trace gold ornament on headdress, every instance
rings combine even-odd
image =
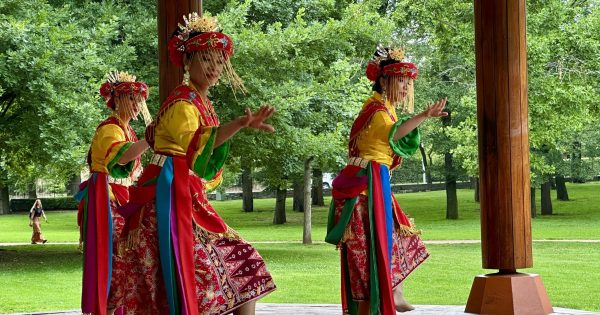
[[[134,110],[136,102],[139,106],[139,111],[141,114],[145,124],[147,127],[152,121],[152,117],[147,107],[146,100],[143,95],[139,94],[133,95],[124,94],[115,96],[115,104],[116,108],[123,106],[123,110],[127,111],[130,116],[133,120],[137,120],[137,115]],[[109,83],[117,85],[121,83],[127,83],[136,82],[136,76],[129,73],[125,71],[110,71],[107,76],[107,80]]]
[[[383,97],[387,100],[391,98],[395,100],[392,105],[400,109],[405,112],[412,113],[414,112],[414,83],[412,78],[405,76],[391,76],[386,78],[388,89],[383,91]],[[403,62],[405,57],[405,53],[404,49],[400,47],[390,48],[386,48],[380,45],[377,48],[374,59],[372,60],[378,64],[385,60],[392,60],[396,62]],[[402,85],[406,87],[402,91],[397,88]]]
[[[125,71],[111,71],[107,76],[107,81],[113,84],[116,84],[126,82],[135,82],[136,80],[136,76],[132,75]]]
[[[219,30],[217,19],[213,17],[207,16],[200,16],[197,12],[193,12],[183,17],[184,21],[184,24],[179,23],[178,25],[180,29],[183,33],[188,33],[197,32],[201,33],[208,32],[215,32]]]
[[[402,48],[394,48],[390,49],[388,54],[390,58],[396,61],[401,61],[404,59],[405,55],[404,49]]]

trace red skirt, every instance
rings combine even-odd
[[[361,194],[355,206],[349,223],[342,239],[340,255],[342,267],[346,264],[348,269],[353,300],[358,301],[369,300],[370,287],[369,282],[370,276],[369,266],[370,234],[368,204],[368,197]],[[429,255],[419,235],[413,231],[408,230],[395,222],[394,227],[392,250],[392,284],[393,288],[397,287],[408,275],[427,259]],[[335,200],[336,221],[339,219],[345,200]]]
[[[212,233],[195,224],[189,228],[194,230],[194,261],[196,292],[199,314],[227,314],[247,302],[256,300],[275,290],[275,285],[262,257],[251,245],[239,237],[235,231],[229,228],[223,233]],[[135,238],[126,251],[125,258],[128,269],[125,280],[125,286],[132,289],[125,291],[124,307],[126,314],[169,314],[169,310],[160,263],[157,228],[156,207],[154,201],[143,204],[139,225],[136,231],[128,231]],[[193,210],[218,216],[207,200],[203,191],[196,191],[193,195]],[[191,176],[190,181],[199,181],[199,177]]]
[[[114,200],[111,200],[111,204],[113,227],[113,238],[112,275],[107,305],[107,309],[114,309],[120,307],[123,302],[124,293],[126,289],[125,284],[125,278],[128,268],[121,254],[121,250],[119,248],[119,242],[125,222],[123,218],[116,210],[118,206]]]

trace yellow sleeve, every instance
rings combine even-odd
[[[134,160],[124,165],[119,164],[118,161],[125,152],[131,146],[132,142],[127,141],[122,129],[118,126],[114,124],[107,124],[97,129],[96,133],[92,142],[92,170],[102,170],[117,178],[127,177],[133,168],[134,164]]]
[[[166,128],[171,138],[177,145],[185,155],[190,169],[200,176],[205,178],[214,176],[218,170],[211,170],[215,167],[214,159],[220,157],[221,147],[214,149],[214,142],[216,139],[217,127],[213,126],[205,126],[198,110],[193,104],[183,101],[179,101],[175,103],[164,113],[160,123]],[[216,166],[221,167],[222,163]]]

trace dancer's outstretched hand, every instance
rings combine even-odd
[[[253,113],[251,111],[248,107],[245,111],[245,116],[242,116],[241,122],[243,127],[247,127],[255,129],[259,129],[268,132],[274,132],[275,130],[273,126],[269,124],[264,123],[264,121],[272,116],[275,112],[275,108],[271,106],[267,105],[263,105],[259,110]]]
[[[442,99],[441,99],[426,108],[421,114],[428,118],[435,118],[448,116],[448,113],[443,111],[445,107],[447,101],[447,97]]]

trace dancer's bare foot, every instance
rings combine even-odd
[[[401,303],[400,304],[396,302],[395,305],[396,311],[399,312],[407,312],[411,311],[415,309],[415,307],[405,301]]]
[[[362,301],[358,302],[358,315],[370,315],[370,305],[369,301]]]
[[[254,315],[255,313],[255,311],[256,301],[249,301],[251,302],[246,302],[233,312],[234,315]]]
[[[415,308],[404,299],[402,285],[400,284],[395,288],[393,292],[396,311],[399,312],[406,312],[414,310]]]

